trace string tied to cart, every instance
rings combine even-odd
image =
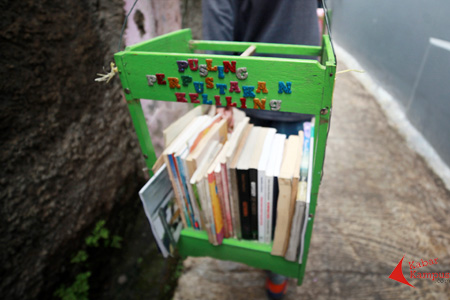
[[[96,82],[104,82],[109,83],[109,81],[113,78],[114,78],[115,74],[118,73],[118,68],[116,67],[114,62],[110,63],[111,70],[108,72],[105,69],[104,71],[108,73],[102,74],[103,73],[97,73],[97,76],[101,76],[95,79]],[[131,14],[134,8],[139,0],[135,0],[130,10],[126,16],[124,22],[122,26],[121,32],[118,44],[118,52],[122,51],[121,50],[121,45],[125,28],[128,20],[129,15]]]

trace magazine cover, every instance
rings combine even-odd
[[[147,183],[140,191],[139,194],[144,207],[145,212],[150,224],[154,237],[163,256],[167,257],[173,253],[181,232],[183,226],[181,221],[180,212],[175,200],[175,196],[173,191],[165,164],[164,164]]]

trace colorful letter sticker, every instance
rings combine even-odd
[[[280,81],[279,82],[279,88],[278,92],[279,94],[283,93],[283,92],[287,94],[291,94],[291,82],[287,81],[286,84],[284,82]]]
[[[256,89],[256,93],[260,93],[262,90],[262,94],[263,93],[267,94],[268,92],[268,91],[266,87],[266,82],[262,81],[258,81],[258,88]]]
[[[211,59],[206,59],[207,69],[209,71],[217,71],[217,66],[214,66],[213,68],[212,63],[213,60]]]
[[[196,93],[189,93],[189,96],[191,100],[191,103],[200,103],[200,101],[198,99],[198,94]]]
[[[217,106],[221,106],[222,105],[220,99],[220,95],[216,95],[214,96],[215,100],[215,105]]]
[[[236,70],[236,77],[241,80],[245,80],[248,76],[247,68],[245,67],[241,67]]]
[[[208,95],[206,94],[202,94],[202,99],[203,99],[202,103],[204,104],[208,104],[211,105],[213,103],[212,100],[208,100]]]
[[[188,61],[180,60],[178,62],[177,60],[178,70],[180,72],[184,72],[185,70],[188,66]]]
[[[193,82],[195,89],[196,93],[200,94],[204,92],[204,83],[202,82],[194,81],[194,84]]]
[[[261,99],[261,102],[258,98],[254,98],[253,101],[254,105],[254,109],[261,109],[265,110],[265,107],[266,99]]]
[[[240,93],[240,89],[238,85],[238,82],[236,81],[230,81],[230,87],[229,92],[231,93],[233,92]]]
[[[192,77],[190,76],[182,75],[181,77],[183,86],[188,86],[190,82],[191,83],[192,81]]]
[[[151,86],[153,86],[156,81],[157,80],[155,75],[146,75],[148,81],[148,85]]]
[[[246,98],[241,97],[240,100],[241,104],[241,108],[247,108],[246,103]]]
[[[223,61],[223,64],[225,73],[228,73],[230,70],[232,73],[236,73],[236,61],[231,61],[231,65],[229,61]]]
[[[223,79],[224,77],[224,67],[222,66],[217,66],[218,70],[218,78]]]
[[[157,81],[159,85],[166,85],[166,81],[164,80],[165,74],[156,74]]]
[[[199,67],[199,72],[200,76],[205,77],[209,74],[208,73],[207,65],[203,64],[200,64]]]
[[[213,84],[214,79],[211,77],[206,77],[205,81],[206,83],[206,87],[209,89],[213,89],[214,87],[214,82]]]
[[[230,96],[229,96],[224,97],[226,98],[227,106],[235,107],[238,105],[235,103],[230,102],[232,101],[232,97]]]
[[[269,102],[270,109],[274,111],[279,111],[281,107],[282,100],[278,100],[274,99]]]
[[[197,71],[199,66],[198,65],[198,59],[188,59],[188,61],[189,67],[191,71]]]
[[[256,96],[254,90],[255,87],[253,86],[244,86],[242,87],[243,89],[243,97],[248,98],[246,97],[250,97],[254,98]]]
[[[174,88],[178,88],[179,90],[180,86],[179,83],[179,79],[175,77],[169,77],[167,78],[169,82],[169,87],[173,89]]]
[[[219,94],[224,95],[225,93],[225,91],[227,87],[227,85],[222,83],[217,83],[216,86],[217,89],[219,89]]]
[[[175,93],[175,95],[178,103],[179,102],[187,102],[186,98],[185,97],[186,93]]]

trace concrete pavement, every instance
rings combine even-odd
[[[296,280],[290,280],[286,299],[448,299],[450,295],[450,282],[442,283],[428,279],[411,279],[407,262],[438,258],[438,264],[419,269],[420,272],[450,272],[450,193],[439,178],[434,174],[421,157],[408,147],[401,135],[390,125],[376,101],[359,83],[355,78],[358,74],[345,73],[338,75],[335,88],[333,114],[325,164],[325,172],[321,186],[306,272],[302,286],[296,287]],[[184,272],[180,278],[174,299],[265,299],[264,281],[265,272],[241,264],[220,261],[208,258],[188,258],[184,263]],[[412,288],[388,278],[404,254],[403,272],[410,283],[417,287]],[[340,71],[346,67],[340,64]]]

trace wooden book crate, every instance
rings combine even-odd
[[[309,46],[261,43],[208,41],[192,40],[190,28],[161,36],[126,48],[126,50],[115,54],[115,59],[132,119],[147,166],[150,171],[156,158],[139,99],[186,102],[199,104],[228,105],[258,109],[275,110],[313,115],[315,119],[314,134],[314,150],[311,197],[304,247],[304,254],[301,264],[290,262],[281,257],[271,255],[271,245],[261,244],[256,241],[225,239],[219,247],[209,243],[206,232],[187,228],[182,231],[178,245],[181,256],[207,256],[219,259],[240,262],[258,268],[268,270],[290,277],[297,278],[300,286],[305,271],[323,165],[332,106],[332,96],[335,78],[336,63],[332,45],[328,36],[323,36],[322,46]],[[203,54],[199,54],[197,50],[226,51],[233,53],[242,53],[251,46],[255,46],[257,54],[300,55],[314,57],[309,59],[277,58],[273,57]],[[194,86],[194,82],[204,83],[202,96]],[[204,67],[194,70],[198,59],[198,65],[207,65],[208,75],[204,77]],[[213,88],[208,88],[205,81],[208,76],[213,78]],[[230,92],[231,85],[236,85],[235,81],[241,92],[234,89]],[[212,71],[218,66],[225,66],[223,70]],[[263,93],[262,82],[266,85],[267,93]],[[222,91],[216,84],[226,84]],[[192,63],[193,71],[188,63]]]

